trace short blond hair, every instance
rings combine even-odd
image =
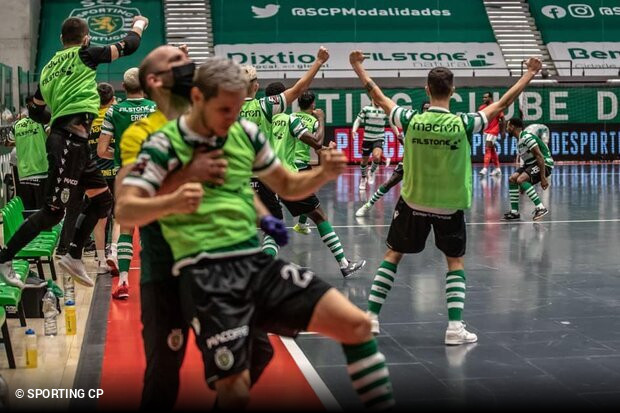
[[[248,83],[246,79],[245,72],[241,66],[232,60],[221,57],[213,57],[206,60],[196,71],[194,75],[194,84],[202,93],[205,99],[208,100],[218,95],[220,89],[228,91],[245,91],[248,87]]]
[[[250,83],[257,80],[257,72],[255,67],[251,65],[245,65],[241,67],[243,68],[242,69],[247,81]]]
[[[137,67],[133,67],[124,72],[123,81],[124,87],[128,93],[136,93],[142,91],[139,78],[139,70]]]

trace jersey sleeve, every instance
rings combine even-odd
[[[365,111],[363,107],[358,114],[357,117],[358,122],[359,120],[360,125],[364,125],[365,119]]]
[[[180,165],[180,161],[177,156],[168,137],[161,132],[156,132],[145,141],[130,172],[123,181],[124,185],[134,186],[139,187],[147,191],[150,196],[154,196],[168,175]]]
[[[524,145],[530,150],[535,147],[538,146],[538,143],[534,136],[528,133],[528,134],[525,135],[523,139]]]
[[[311,133],[316,133],[316,132],[319,128],[319,122],[317,119],[313,124],[312,128]]]
[[[305,126],[301,119],[293,115],[292,114],[289,118],[289,130],[292,136],[293,136],[297,139],[300,139],[303,134],[308,132],[308,130]]]
[[[273,116],[282,113],[286,112],[287,104],[286,99],[283,93],[275,96],[264,97],[258,100],[260,104],[262,110],[266,116],[268,121],[272,123]]]
[[[240,123],[251,142],[255,153],[255,156],[252,168],[252,172],[258,177],[267,174],[280,164],[280,162],[271,148],[264,135],[259,129],[257,125],[244,119],[240,119]]]
[[[113,106],[110,106],[106,112],[104,116],[103,122],[102,125],[102,132],[114,136],[114,129],[115,131],[113,120],[113,115],[114,113]]]
[[[471,140],[473,134],[482,132],[488,125],[488,121],[484,112],[476,112],[474,113],[461,114],[460,116],[465,126],[467,136]]]
[[[413,117],[417,112],[416,110],[410,109],[400,106],[395,106],[392,110],[389,117],[389,122],[393,125],[400,129],[402,129],[405,134]]]

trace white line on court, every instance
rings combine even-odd
[[[333,395],[327,387],[303,352],[296,343],[294,339],[285,337],[280,337],[283,343],[298,366],[306,379],[328,412],[329,411],[342,411],[341,407]]]
[[[552,224],[575,223],[589,223],[612,222],[620,222],[620,218],[616,219],[610,219],[588,220],[577,220],[533,221],[512,221],[480,222],[466,222],[466,225],[513,225],[542,224]],[[362,224],[356,225],[332,225],[333,228],[356,228],[389,227],[391,224],[370,224],[368,225]],[[294,227],[287,227],[288,229],[292,229]],[[311,228],[316,228],[316,226],[312,226]]]

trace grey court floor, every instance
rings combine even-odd
[[[552,174],[551,187],[541,196],[550,213],[539,223],[531,222],[532,202],[522,197],[522,223],[505,223],[500,219],[508,207],[507,178],[513,167],[507,165],[501,178],[474,176],[473,206],[467,213],[468,246],[466,259],[467,293],[464,317],[469,329],[478,334],[479,343],[467,346],[445,347],[442,341],[448,321],[444,293],[446,265],[431,236],[423,253],[406,257],[398,268],[396,282],[382,310],[379,344],[387,359],[398,407],[484,406],[489,407],[537,406],[604,407],[616,406],[620,399],[620,164],[607,165],[558,165]],[[401,188],[395,188],[382,199],[365,219],[354,218],[355,211],[390,174],[394,167],[383,167],[372,190],[360,194],[357,189],[360,168],[352,168],[337,181],[324,187],[319,194],[322,205],[340,237],[349,259],[367,259],[367,264],[357,279],[343,281],[335,261],[315,230],[306,236],[292,232],[292,243],[281,251],[281,257],[312,268],[315,273],[331,283],[364,309],[374,273],[382,259],[391,216]],[[345,409],[357,408],[359,404],[346,374],[344,357],[339,345],[315,335],[301,335],[296,341],[340,406]],[[288,216],[289,227],[295,222]]]

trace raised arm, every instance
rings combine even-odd
[[[360,50],[350,52],[349,58],[351,66],[364,86],[367,92],[374,101],[384,110],[386,114],[390,114],[392,110],[396,105],[390,98],[388,98],[374,82],[367,73],[363,66],[364,56]]]
[[[542,62],[538,59],[533,57],[528,59],[526,64],[527,68],[527,71],[498,101],[493,103],[485,108],[481,111],[489,121],[496,117],[500,113],[507,109],[510,104],[517,98],[542,67]]]
[[[312,81],[322,66],[329,58],[328,50],[324,47],[320,47],[315,61],[308,71],[290,88],[284,91],[283,93],[287,102],[293,102],[300,96],[302,92],[309,88]]]

